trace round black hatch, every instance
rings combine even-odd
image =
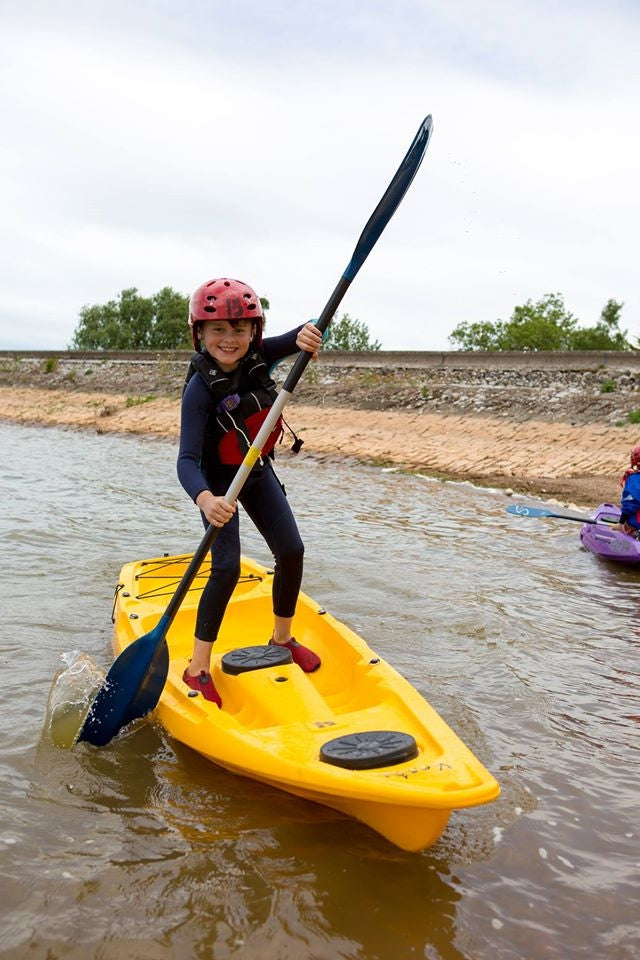
[[[370,769],[398,764],[415,758],[418,754],[417,744],[413,736],[401,732],[384,730],[364,732],[342,736],[327,742],[320,748],[320,759],[328,763],[353,770]]]
[[[222,655],[221,662],[223,672],[233,675],[237,675],[245,672],[283,665],[293,662],[291,651],[286,647],[274,645],[262,645],[239,648]]]

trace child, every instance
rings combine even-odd
[[[189,319],[193,343],[198,353],[192,358],[182,399],[180,445],[177,466],[179,481],[201,511],[205,528],[210,524],[221,528],[212,548],[212,569],[197,610],[193,656],[182,678],[186,684],[220,707],[222,703],[210,674],[210,659],[213,645],[240,573],[239,517],[235,505],[225,502],[225,493],[276,397],[275,385],[268,374],[277,361],[302,349],[316,356],[322,341],[322,335],[311,322],[280,336],[262,339],[263,315],[260,301],[253,289],[241,281],[215,278],[199,287],[191,296]],[[274,557],[273,601],[274,627],[269,643],[288,647],[294,660],[306,673],[320,668],[320,657],[291,637],[291,627],[302,577],[304,547],[283,487],[276,476],[268,456],[281,432],[280,425],[273,431],[239,495],[239,501],[264,538]]]
[[[640,540],[640,444],[632,449],[630,456],[631,468],[627,469],[621,478],[620,484],[623,488],[621,498],[621,506],[620,527],[626,533]]]

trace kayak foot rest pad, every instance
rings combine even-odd
[[[293,662],[291,651],[284,646],[270,645],[261,645],[238,648],[223,655],[221,659],[221,665],[223,672],[233,675],[237,675],[247,672],[271,667],[282,666]]]
[[[328,763],[345,768],[355,770],[372,769],[401,763],[415,758],[418,754],[418,748],[414,737],[408,734],[396,731],[382,730],[345,735],[329,741],[320,748],[320,759]]]

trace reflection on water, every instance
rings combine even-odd
[[[0,469],[5,574],[2,580],[0,755],[3,957],[140,958],[321,958],[481,960],[639,956],[637,811],[639,694],[637,605],[640,573],[611,567],[581,550],[575,524],[507,516],[504,495],[370,468],[300,459],[278,464],[307,544],[304,590],[351,626],[414,683],[501,782],[502,796],[489,806],[454,813],[441,842],[421,855],[403,853],[348,817],[224,772],[172,740],[152,721],[139,721],[106,748],[58,749],[41,736],[50,685],[64,651],[80,650],[102,669],[109,665],[113,590],[121,565],[131,559],[192,549],[201,538],[200,518],[177,486],[172,443],[0,425],[5,464]],[[243,518],[244,552],[268,564],[264,546]]]

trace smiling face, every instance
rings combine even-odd
[[[235,321],[211,320],[202,323],[198,335],[200,340],[208,352],[216,361],[223,372],[229,372],[235,369],[240,361],[248,351],[257,324],[249,320],[242,319]]]

